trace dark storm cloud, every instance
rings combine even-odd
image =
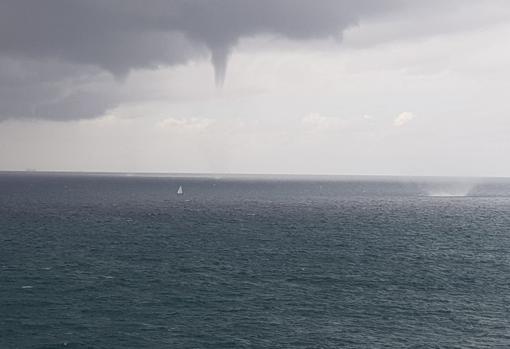
[[[81,87],[87,79],[93,79],[98,70],[106,70],[121,79],[133,69],[179,64],[194,59],[210,56],[216,72],[216,82],[222,84],[229,54],[240,38],[263,34],[273,34],[296,40],[333,37],[341,37],[342,30],[357,23],[362,17],[387,11],[398,5],[396,0],[168,0],[2,0],[0,6],[0,118],[14,117],[79,118],[96,116],[115,104],[115,99],[104,95],[99,96],[93,91],[84,91]],[[46,63],[52,66],[53,75],[46,72],[43,81],[39,71]],[[13,59],[23,63],[14,74],[6,64],[12,64]]]
[[[212,52],[214,61],[221,67],[229,49],[240,37],[263,33],[275,33],[294,39],[306,39],[340,35],[342,29],[357,22],[360,16],[387,8],[391,2],[387,0],[367,1],[317,0],[176,0],[172,1],[152,0],[89,0],[85,1],[69,0],[5,0],[0,3],[0,50],[6,54],[20,55],[35,58],[46,57],[59,58],[75,62],[98,65],[116,74],[122,74],[133,68],[150,66],[156,64],[175,64],[191,58],[197,52],[168,34],[180,33],[199,45],[204,45]]]

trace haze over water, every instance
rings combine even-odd
[[[5,173],[0,175],[0,348],[313,348],[445,347],[484,348],[504,347],[509,343],[510,265],[510,180],[492,180],[479,183],[466,198],[427,197],[431,184],[424,179],[370,178],[257,178],[157,177]],[[184,196],[175,195],[180,184],[184,190]]]

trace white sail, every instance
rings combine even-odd
[[[177,193],[177,195],[183,195],[183,191],[182,186],[179,186]]]

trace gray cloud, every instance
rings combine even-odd
[[[340,38],[343,30],[356,24],[361,18],[382,13],[404,6],[400,0],[140,0],[4,0],[0,4],[0,118],[21,117],[64,119],[94,117],[118,102],[114,96],[85,88],[90,80],[96,80],[101,71],[108,71],[119,81],[133,69],[181,64],[191,60],[210,57],[215,69],[216,82],[221,85],[225,75],[229,53],[241,38],[262,34],[278,35],[295,40],[302,40],[333,37]],[[13,59],[20,63],[15,72],[11,69]]]

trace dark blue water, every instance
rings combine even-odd
[[[256,179],[252,178],[173,178],[28,174],[0,174],[0,348],[406,348],[505,348],[510,347],[510,182],[501,180],[481,181],[470,184],[419,179],[313,178]],[[186,195],[179,197],[174,193],[181,184]]]

